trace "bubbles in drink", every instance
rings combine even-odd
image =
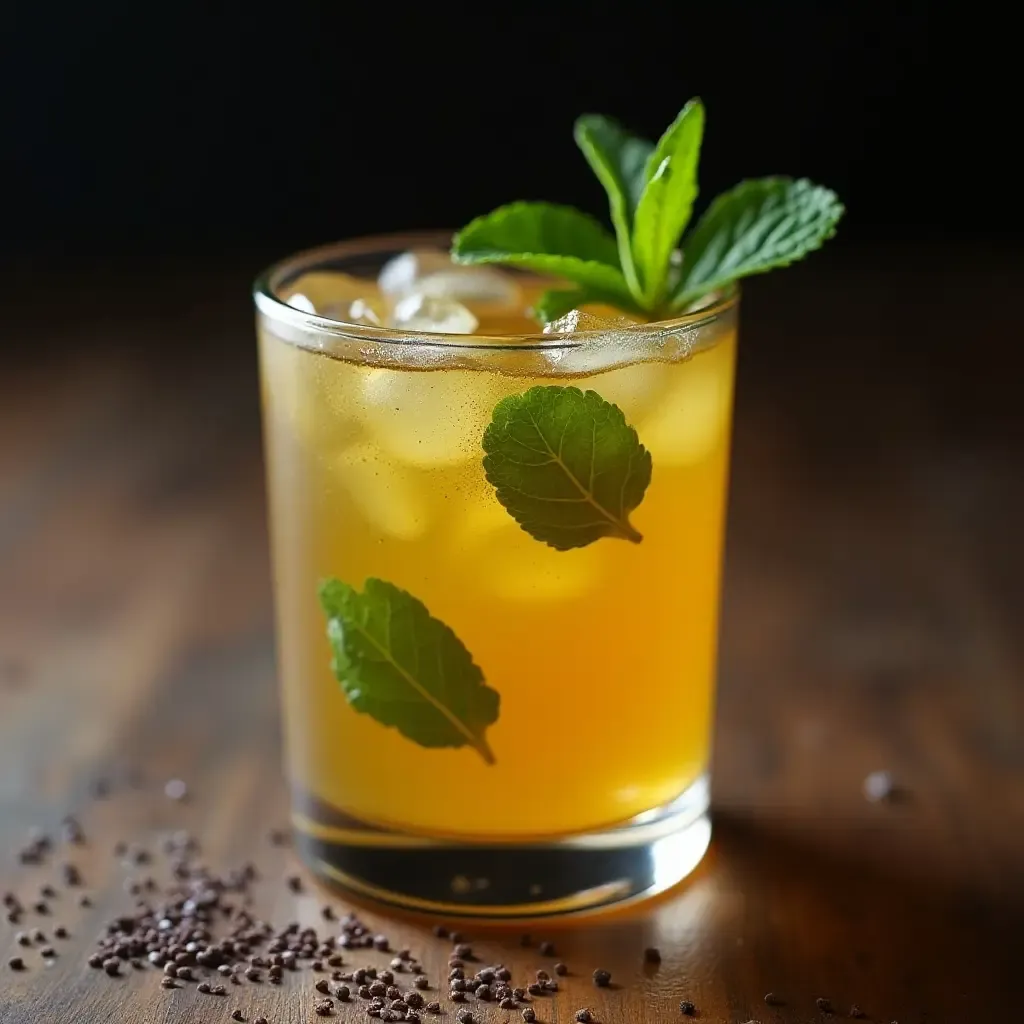
[[[501,377],[470,371],[411,372],[384,368],[363,370],[360,406],[367,431],[390,455],[410,465],[421,467],[452,465],[472,459],[482,459],[481,439],[501,394]]]
[[[412,541],[423,535],[430,525],[430,506],[412,473],[404,470],[372,443],[363,443],[352,446],[334,457],[337,476],[352,501],[373,527],[392,537],[406,541]]]
[[[478,325],[478,320],[471,311],[454,299],[414,293],[397,300],[389,318],[389,327],[417,331],[456,334],[472,334]]]
[[[726,428],[729,414],[731,373],[728,365],[734,354],[733,340],[725,337],[712,348],[698,353],[687,363],[672,374],[673,385],[657,403],[648,415],[635,424],[641,439],[651,452],[657,465],[686,465],[699,461],[710,453],[719,442]]]

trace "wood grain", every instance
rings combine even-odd
[[[679,999],[690,998],[708,1023],[823,1021],[814,1000],[827,996],[840,1016],[856,1003],[875,1021],[937,1024],[1014,1019],[1024,925],[1024,547],[1024,418],[1019,405],[1012,265],[996,261],[973,271],[937,257],[927,269],[898,257],[871,275],[835,264],[752,287],[744,314],[714,777],[715,835],[708,858],[690,882],[653,905],[595,920],[543,927],[573,971],[556,1000],[537,1001],[540,1021],[565,1024],[586,1004],[601,1022],[680,1020]],[[151,968],[111,980],[83,964],[103,923],[132,905],[125,881],[140,874],[111,854],[118,839],[155,848],[166,831],[187,827],[201,839],[206,862],[225,869],[253,859],[261,871],[256,907],[269,918],[318,926],[326,892],[289,893],[282,878],[297,868],[290,850],[270,846],[267,831],[287,821],[279,751],[251,321],[240,276],[87,292],[41,323],[32,294],[4,306],[10,353],[0,378],[0,887],[30,901],[47,880],[60,890],[47,918],[29,914],[19,928],[70,929],[52,966],[14,944],[15,927],[0,920],[0,1022],[209,1022],[262,1013],[272,1022],[312,1021],[315,993],[307,970],[278,990],[246,984],[219,1001],[189,989],[162,991]],[[443,977],[448,948],[422,920],[389,918],[360,911],[394,941],[420,952],[432,978]],[[43,866],[21,866],[15,854],[35,826],[55,835],[66,812],[79,814],[89,839],[83,848],[58,848]],[[472,926],[479,955],[512,966],[517,978],[551,963],[519,945],[518,933]],[[862,779],[872,770],[889,769],[906,790],[903,800],[873,805],[862,797]],[[80,866],[95,905],[82,909],[56,869],[66,859]],[[189,799],[177,803],[161,793],[170,777],[189,783]],[[598,991],[588,979],[595,966],[611,969],[616,986]],[[644,966],[640,952],[650,944],[662,949],[661,966]],[[16,974],[5,963],[18,952],[30,969]],[[479,1016],[497,1024],[510,1015],[491,1007]],[[110,782],[106,798],[91,795],[96,779]]]

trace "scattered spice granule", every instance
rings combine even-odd
[[[426,1004],[425,1009],[432,1014],[440,1014],[441,1010],[440,1002],[436,1001],[431,1001]]]
[[[162,988],[167,989],[174,989],[179,987],[178,983],[171,977],[167,976],[162,978],[160,983]]]
[[[819,997],[815,1000],[815,1004],[819,1011],[823,1013],[832,1013],[832,1006],[830,1000],[824,997]]]
[[[580,1024],[589,1024],[593,1019],[593,1015],[591,1011],[585,1007],[576,1011],[573,1018]]]
[[[568,967],[564,962],[559,962],[555,964],[554,969],[555,973],[560,976],[564,976],[568,974]]]
[[[895,782],[890,772],[883,770],[870,772],[863,781],[862,787],[865,799],[872,803],[876,803],[890,800],[895,794]]]
[[[473,1014],[469,1011],[461,1011],[457,1016],[458,1024],[475,1024]]]
[[[7,964],[10,969],[14,971],[21,971],[25,969],[25,964],[23,958],[19,956],[13,956],[8,959]]]
[[[521,1014],[523,1021],[527,1024],[533,1024],[536,1020],[536,1012],[531,1006],[523,1009]]]
[[[607,969],[594,969],[593,976],[593,981],[596,986],[601,987],[607,987],[611,981],[611,974]],[[557,965],[556,967],[556,973],[562,973],[557,971]]]
[[[549,941],[545,941],[540,943],[537,951],[543,956],[550,957],[555,955],[555,947],[553,943]]]
[[[187,796],[188,790],[186,783],[180,779],[170,779],[165,784],[164,789],[164,793],[167,798],[176,801],[184,800]]]
[[[232,1020],[240,1022],[245,1022],[245,1017],[243,1013],[240,1009],[236,1009],[232,1011],[231,1016]]]
[[[858,1005],[854,1005],[850,1008],[848,1016],[851,1018],[860,1019],[865,1018],[866,1014]]]
[[[689,1000],[682,1000],[679,1005],[680,1010],[684,1015],[693,1016],[696,1012],[695,1004]]]
[[[780,996],[773,992],[768,992],[764,997],[765,1004],[771,1006],[779,1006],[784,1005],[784,1002]]]
[[[643,960],[649,964],[657,964],[661,963],[662,957],[659,949],[655,947],[647,947],[644,951]]]

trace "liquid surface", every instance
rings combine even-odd
[[[466,369],[415,371],[349,362],[281,340],[263,323],[260,340],[274,568],[289,761],[293,781],[324,802],[364,821],[442,836],[513,838],[561,836],[607,826],[671,801],[706,771],[712,713],[722,536],[735,346],[733,327],[712,328],[694,356],[674,363],[640,362],[572,379]],[[527,535],[497,501],[483,474],[481,439],[497,401],[540,383],[591,388],[622,409],[653,457],[653,480],[631,520],[645,537],[640,545],[606,538],[581,549],[558,552]],[[383,578],[412,593],[456,632],[501,698],[500,717],[486,734],[497,761],[488,766],[473,749],[426,749],[350,708],[334,675],[316,586],[328,575],[360,588],[367,577]],[[537,331],[522,309],[479,315],[481,333]]]

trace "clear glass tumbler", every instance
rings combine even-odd
[[[270,269],[255,285],[280,671],[294,825],[301,851],[317,875],[364,896],[433,913],[531,917],[589,909],[661,891],[690,873],[709,845],[708,778],[738,303],[733,291],[674,321],[646,324],[582,318],[571,333],[531,333],[524,312],[540,283],[526,274],[505,274],[514,297],[483,295],[473,335],[375,326],[378,274],[398,253],[431,248],[421,235],[343,243],[295,256]]]

